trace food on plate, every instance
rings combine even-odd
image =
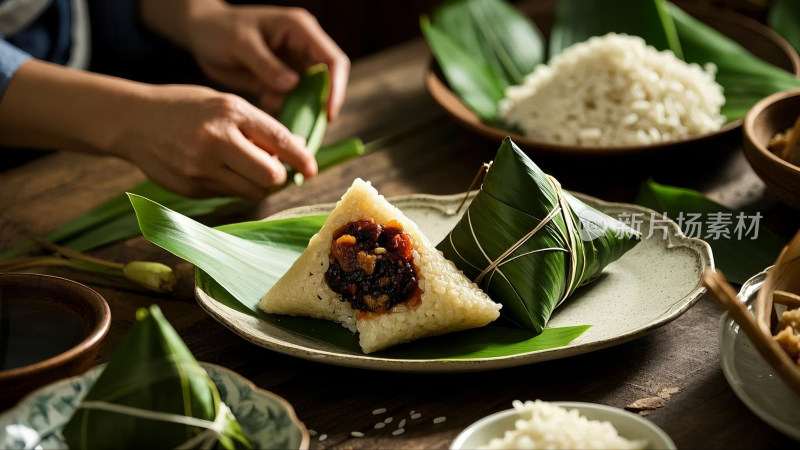
[[[383,198],[369,182],[357,178],[334,208],[320,231],[311,238],[307,248],[291,267],[262,298],[259,306],[264,312],[318,318],[334,321],[359,334],[359,343],[364,353],[370,353],[412,340],[486,325],[498,317],[500,307],[438,252],[413,221]]]
[[[252,448],[241,427],[227,406],[221,400],[216,385],[194,358],[177,333],[166,320],[156,305],[137,311],[137,322],[61,431],[69,448],[243,448]]]
[[[566,300],[576,288],[598,278],[606,266],[615,261],[639,242],[640,233],[621,222],[589,206],[561,189],[559,182],[543,172],[507,137],[503,142],[483,181],[481,188],[460,220],[449,234],[437,247],[467,275],[486,291],[493,300],[503,303],[503,315],[522,327],[541,332],[556,307]]]
[[[564,408],[560,406],[538,400],[522,402],[517,399],[512,403],[519,416],[514,429],[505,431],[503,437],[493,438],[485,448],[492,449],[644,449],[648,441],[640,440],[630,440],[620,436],[612,424],[607,421],[589,420],[577,410]]]
[[[800,366],[800,307],[793,309],[789,309],[783,312],[777,326],[777,332],[774,336],[774,339],[788,355],[793,360]]]
[[[792,164],[800,166],[800,115],[792,127],[782,133],[778,133],[769,140],[768,149],[781,158]]]
[[[571,46],[556,56],[546,65],[538,65],[533,73],[526,76],[522,85],[506,87],[506,97],[499,102],[500,116],[504,122],[520,129],[526,137],[559,144],[590,146],[617,146],[646,145],[677,140],[718,130],[727,121],[720,111],[725,101],[722,88],[715,80],[715,68],[712,63],[703,68],[696,64],[689,64],[679,59],[670,50],[658,51],[638,36],[610,33]]]

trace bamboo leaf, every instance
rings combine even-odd
[[[316,158],[319,171],[325,170],[348,160],[365,154],[365,147],[363,142],[357,138],[351,138],[327,145],[321,147],[315,156]]]
[[[467,50],[462,48],[447,34],[431,23],[427,17],[423,17],[420,22],[423,33],[450,86],[467,105],[482,119],[491,121],[498,118],[498,108],[497,104],[504,96],[503,89],[490,69],[485,62],[478,60]]]
[[[683,51],[683,57],[685,61],[702,65],[710,62],[715,64],[717,68],[716,81],[723,87],[726,100],[721,112],[730,120],[741,119],[758,100],[779,91],[791,89],[800,86],[800,80],[790,73],[758,58],[730,39],[686,13],[676,6],[670,3],[667,8],[677,30]]]
[[[661,185],[651,179],[642,184],[636,199],[636,203],[656,211],[675,221],[687,236],[704,239],[712,247],[715,263],[725,274],[730,281],[741,284],[774,263],[786,241],[768,230],[760,223],[762,218],[758,212],[748,213],[734,211],[710,200],[698,192],[683,188]],[[726,236],[712,233],[710,227],[711,223],[725,224]],[[758,227],[746,233],[753,224]],[[744,229],[736,230],[743,225]]]
[[[640,36],[650,45],[660,50],[670,50],[680,58],[682,54],[681,45],[674,25],[667,11],[665,0],[608,0],[600,2],[593,0],[560,0],[556,2],[554,26],[550,36],[549,57],[551,58],[573,44],[584,41],[593,36],[601,36],[611,32]]]
[[[259,299],[291,265],[304,249],[309,239],[324,223],[326,216],[309,216],[279,220],[238,223],[211,229],[140,196],[131,195],[131,201],[138,216],[143,234],[154,243],[197,266],[197,284],[214,299],[241,312],[254,316],[286,331],[324,341],[347,352],[361,354],[356,337],[338,324],[315,319],[272,315],[264,313],[258,308]],[[510,355],[566,345],[586,330],[585,326],[556,328],[535,336],[528,331],[497,325],[491,325],[478,330],[470,330],[452,335],[433,338],[377,353],[387,357],[430,359],[472,358]]]
[[[297,86],[285,97],[279,119],[291,132],[306,139],[306,148],[315,155],[322,142],[327,124],[327,104],[330,88],[330,76],[326,64],[318,64],[308,69],[306,73],[302,76]]]
[[[772,0],[767,20],[768,25],[780,34],[798,51],[800,51],[800,3],[796,0]]]

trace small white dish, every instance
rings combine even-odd
[[[737,396],[752,412],[774,428],[795,439],[800,441],[800,398],[776,373],[757,351],[745,333],[741,331],[739,326],[727,312],[721,317],[720,328],[720,359],[723,372],[729,384]],[[749,310],[754,311],[757,294],[766,277],[766,270],[745,282],[739,293],[739,297],[747,306]]]
[[[549,402],[567,409],[576,409],[589,420],[606,421],[612,424],[620,436],[630,440],[647,440],[647,449],[676,449],[675,444],[667,434],[652,422],[637,415],[621,409],[599,404],[576,402]],[[505,431],[513,430],[515,421],[520,417],[516,409],[511,409],[496,413],[479,420],[468,427],[457,436],[450,446],[451,450],[475,449],[488,445],[492,438],[502,438]]]

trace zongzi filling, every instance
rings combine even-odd
[[[387,311],[396,305],[407,301],[414,297],[418,289],[418,276],[413,264],[413,246],[409,237],[398,222],[392,221],[385,225],[378,224],[373,220],[360,220],[346,224],[333,233],[329,257],[329,267],[325,274],[325,280],[331,290],[341,295],[341,300],[349,302],[354,310],[365,312]]]

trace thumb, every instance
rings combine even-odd
[[[256,30],[252,30],[245,35],[244,45],[240,46],[239,55],[244,65],[252,72],[254,76],[270,89],[277,92],[287,92],[293,88],[299,80],[298,74],[291,69],[285,64],[269,49],[260,33]]]

